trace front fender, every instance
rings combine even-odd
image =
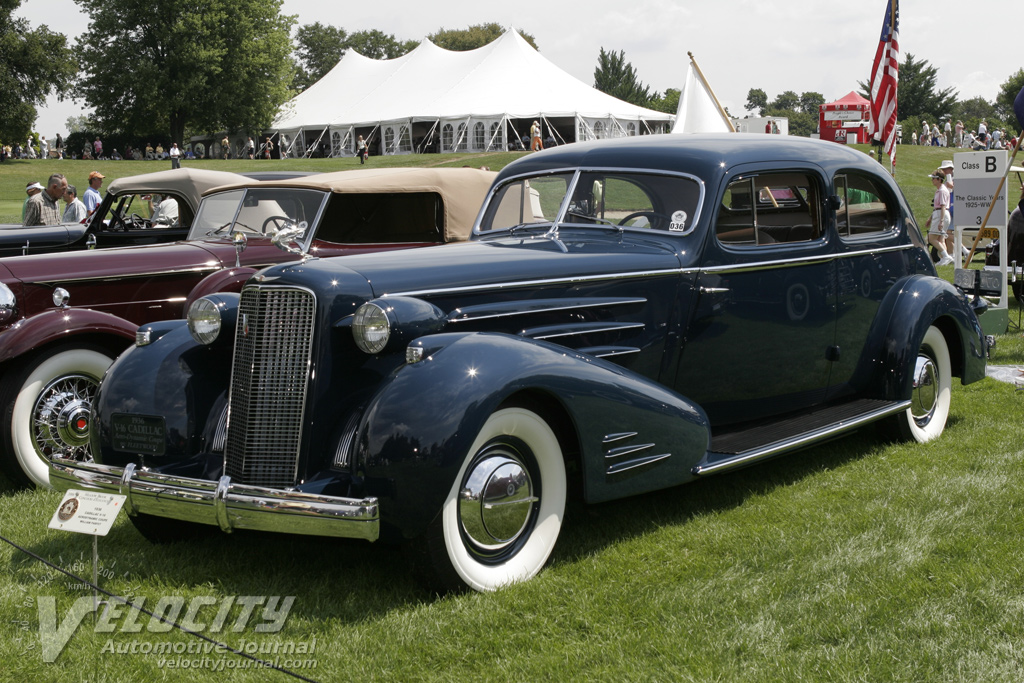
[[[498,333],[452,333],[422,337],[412,343],[425,349],[425,360],[403,366],[391,374],[373,397],[363,415],[356,452],[356,462],[369,494],[380,498],[382,520],[402,530],[407,537],[417,535],[440,508],[473,441],[489,415],[507,401],[541,394],[560,410],[539,411],[547,421],[567,420],[574,443],[562,443],[563,451],[580,454],[585,496],[590,503],[641,493],[692,479],[691,467],[707,453],[710,436],[708,418],[698,406],[653,381],[614,364],[549,343]]]
[[[126,348],[134,339],[138,325],[108,313],[87,309],[66,308],[62,309],[55,308],[18,321],[0,334],[0,364],[19,357],[32,350],[46,345],[51,342],[68,340],[81,335],[99,335],[124,338]]]
[[[192,303],[196,300],[209,294],[225,292],[240,293],[244,285],[253,274],[257,272],[257,268],[245,267],[235,267],[237,268],[223,269],[212,273],[201,280],[192,290],[188,296],[183,310],[187,313]]]
[[[218,349],[198,344],[192,338],[184,320],[161,322],[159,340],[149,345],[132,347],[119,356],[106,374],[93,402],[91,445],[95,459],[102,464],[121,466],[133,461],[149,467],[165,468],[171,464],[186,462],[208,452],[212,433],[225,404],[231,366],[228,349]],[[125,452],[115,448],[113,416],[120,413],[163,419],[164,429],[162,442],[150,441],[147,445],[148,452]],[[194,477],[208,476],[209,472],[196,471],[187,474]]]
[[[877,350],[877,362],[864,358],[862,362],[869,362],[876,367],[876,381],[883,397],[892,400],[904,400],[909,398],[911,390],[911,374],[915,366],[915,359],[928,327],[934,325],[940,329],[948,343],[953,374],[960,377],[963,385],[980,380],[985,376],[986,350],[984,335],[975,314],[962,294],[950,283],[935,276],[915,275],[909,277],[889,291],[876,317],[869,347]]]

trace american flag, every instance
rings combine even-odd
[[[889,0],[886,10],[879,42],[872,67],[871,78],[869,132],[873,138],[877,136],[882,142],[886,152],[894,164],[896,136],[898,71],[899,49],[898,39],[899,29],[899,15],[898,0]]]

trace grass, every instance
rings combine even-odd
[[[397,548],[351,542],[260,534],[217,535],[191,544],[152,546],[143,540],[123,515],[99,545],[104,587],[118,594],[146,596],[150,607],[162,596],[196,596],[295,595],[295,603],[281,633],[210,633],[232,644],[315,642],[315,668],[298,671],[316,680],[421,681],[481,680],[718,681],[1019,681],[1024,675],[1024,596],[1019,530],[1024,527],[1024,452],[1019,431],[1024,393],[989,379],[964,387],[955,385],[952,411],[944,437],[929,445],[893,444],[878,440],[872,430],[729,474],[641,497],[570,511],[550,567],[531,582],[486,595],[431,596],[416,585]],[[167,670],[155,654],[104,652],[104,648],[143,643],[185,647],[194,640],[180,633],[153,633],[144,624],[141,633],[96,633],[87,620],[55,663],[44,664],[39,653],[38,598],[56,597],[58,621],[84,591],[10,547],[0,543],[0,680],[53,681],[129,681],[189,678],[194,681],[287,681],[285,674],[248,670]],[[59,564],[89,572],[91,538],[45,528],[61,496],[53,491],[19,491],[0,479],[0,533]],[[1024,366],[1024,338],[1016,331],[1001,337],[991,362]],[[933,161],[909,148],[900,152],[911,198]],[[214,654],[210,658],[237,666],[239,657]]]

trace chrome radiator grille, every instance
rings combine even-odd
[[[236,333],[234,360],[230,390],[228,430],[225,451],[225,473],[239,483],[272,487],[295,485],[303,421],[303,411],[307,389],[315,312],[315,297],[307,290],[257,286],[245,288],[241,296]]]

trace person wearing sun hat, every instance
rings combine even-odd
[[[952,160],[943,160],[939,169],[945,176],[943,184],[948,188],[950,195],[949,201],[950,229],[947,235],[946,243],[948,252],[952,253],[955,247],[955,241],[953,235],[953,220],[955,216],[954,207],[954,182],[953,178],[954,166]],[[971,252],[965,245],[962,245],[962,250],[965,257]]]
[[[24,224],[25,216],[26,211],[29,199],[43,190],[45,188],[37,181],[31,181],[26,186],[26,194],[27,196],[23,204],[22,215],[22,224]]]
[[[950,222],[949,206],[950,196],[949,190],[945,185],[945,175],[941,169],[937,169],[929,176],[936,190],[933,199],[933,211],[928,220],[927,225],[929,229],[928,236],[928,243],[935,247],[941,257],[935,266],[944,266],[953,262],[953,258],[949,255],[946,244]]]

